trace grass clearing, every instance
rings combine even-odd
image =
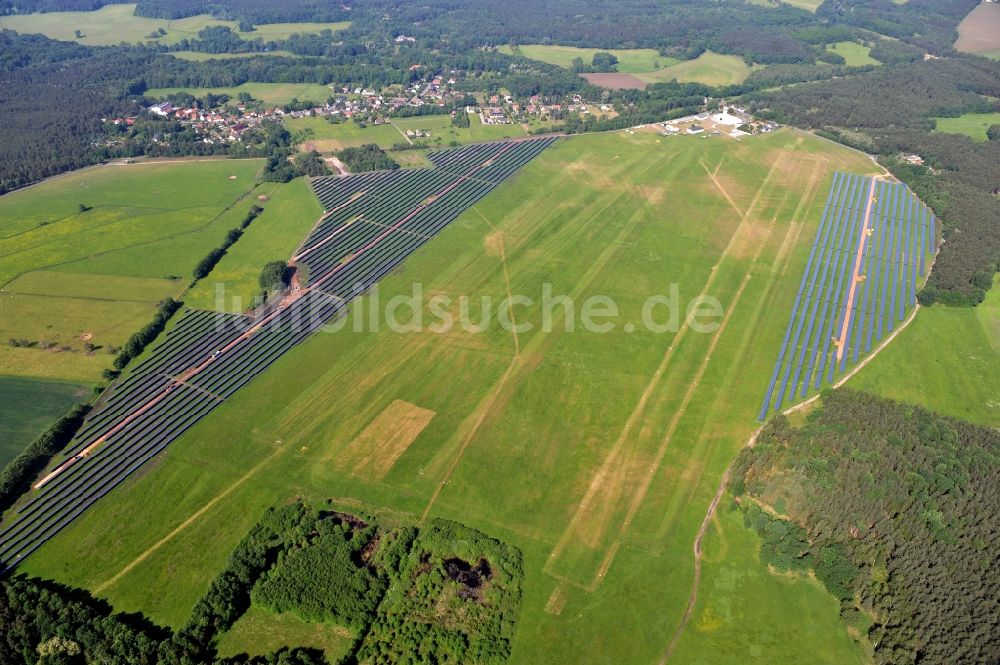
[[[167,296],[178,297],[189,281],[193,266],[242,219],[250,205],[261,160],[182,160],[106,166],[77,171],[0,197],[0,340],[15,338],[55,344],[55,349],[0,347],[0,374],[94,382],[111,361],[107,348],[120,345],[152,317],[157,302]],[[86,342],[104,348],[92,353],[84,349]]]
[[[197,97],[201,97],[209,93],[216,94],[226,94],[233,98],[244,92],[249,93],[254,99],[259,100],[267,104],[280,105],[289,103],[294,99],[322,104],[333,94],[333,90],[329,86],[311,83],[272,83],[248,82],[237,86],[204,88],[190,87],[156,88],[147,90],[145,95],[154,98],[163,97],[181,92],[185,92]]]
[[[723,500],[703,543],[702,577],[698,602],[690,620],[669,661],[694,665],[741,665],[753,663],[766,664],[786,662],[788,653],[808,654],[808,663],[834,665],[863,664],[869,662],[862,646],[850,635],[848,627],[839,618],[839,604],[814,577],[774,574],[759,559],[760,540],[753,531],[744,527],[741,512],[727,507],[728,497]]]
[[[622,73],[646,73],[680,63],[679,59],[662,55],[656,49],[613,49],[583,48],[554,45],[521,45],[517,48],[524,57],[570,69],[575,58],[581,58],[586,65],[590,65],[595,53],[606,52],[613,54],[618,58],[618,71]],[[500,52],[508,54],[514,53],[509,45],[499,47]]]
[[[96,590],[120,611],[141,611],[157,623],[178,626],[221,568],[232,547],[265,507],[297,495],[309,500],[331,497],[360,509],[455,519],[518,547],[525,556],[525,592],[511,662],[653,662],[663,652],[688,600],[693,572],[691,544],[726,466],[757,426],[754,420],[834,170],[869,173],[873,164],[863,155],[790,129],[738,142],[618,132],[563,138],[462,216],[378,286],[382,303],[421,282],[425,296],[439,294],[469,297],[472,320],[480,321],[483,296],[498,304],[510,293],[529,295],[535,302],[513,308],[517,322],[533,324],[513,339],[492,316],[482,332],[355,332],[352,325],[312,336],[185,434],[149,469],[113,492],[25,562],[24,572]],[[352,441],[396,399],[436,413],[380,480],[355,477],[341,470]],[[669,284],[678,284],[681,308],[700,293],[717,297],[725,310],[722,328],[705,334],[628,328],[623,323],[639,321],[648,296],[665,294]],[[585,330],[578,305],[598,293],[615,299],[620,315],[607,333]],[[563,327],[565,309],[556,306],[553,329],[543,330],[542,287],[576,302],[573,333]],[[798,641],[773,645],[775,660],[810,661],[812,647]],[[733,630],[733,653],[760,640],[750,632]],[[824,636],[840,629],[835,614],[820,614]],[[803,585],[817,608],[828,600],[817,587]],[[354,303],[355,315],[373,306],[374,293]]]
[[[22,377],[0,376],[0,469],[45,430],[74,403],[84,401],[90,397],[90,390],[87,386],[75,383],[48,381]]]
[[[306,622],[289,613],[276,614],[256,606],[252,606],[219,640],[218,655],[224,658],[245,654],[252,657],[265,655],[285,647],[305,647],[323,650],[329,662],[334,662],[347,653],[352,643],[352,635],[343,627]]]
[[[213,18],[209,13],[174,20],[134,16],[136,4],[112,4],[93,11],[39,13],[0,17],[0,29],[8,29],[27,34],[40,33],[50,38],[65,41],[74,41],[89,46],[112,45],[125,41],[130,43],[153,41],[164,44],[173,44],[185,39],[197,38],[198,32],[208,26],[222,25],[228,27],[245,39],[261,38],[266,41],[284,39],[295,33],[317,33],[327,29],[336,31],[345,29],[350,23],[299,23],[265,24],[255,26],[255,30],[245,33],[239,32],[239,22]],[[166,35],[153,39],[150,35],[160,29],[166,30]],[[82,37],[76,37],[76,31],[81,31]]]
[[[743,82],[759,66],[749,67],[741,57],[718,54],[711,51],[706,51],[696,59],[690,60],[649,73],[635,74],[636,78],[647,83],[666,82],[675,79],[680,82],[696,82],[716,86],[732,85]]]
[[[935,131],[945,133],[963,134],[977,141],[988,141],[987,131],[993,124],[1000,124],[1000,112],[997,113],[968,113],[958,117],[949,118],[945,117],[935,118],[936,122]]]
[[[939,305],[921,309],[912,323],[900,333],[896,340],[848,383],[849,387],[874,392],[899,401],[919,404],[943,414],[989,426],[1000,427],[1000,287],[1000,280],[995,280],[993,288],[988,292],[986,301],[976,308],[950,308]]]
[[[871,47],[852,41],[836,42],[828,46],[826,50],[829,52],[838,54],[845,58],[846,66],[856,67],[872,65],[881,65],[882,63],[870,56]]]

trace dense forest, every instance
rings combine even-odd
[[[779,571],[811,570],[842,603],[842,615],[855,626],[871,622],[868,632],[878,664],[922,663],[936,664],[1000,662],[1000,557],[995,542],[1000,529],[1000,495],[996,492],[1000,464],[1000,432],[947,418],[918,407],[903,405],[865,393],[843,389],[824,393],[821,407],[809,414],[808,422],[796,429],[783,417],[774,418],[758,438],[756,446],[745,450],[733,467],[730,489],[744,511],[746,524],[761,534],[761,559]]]
[[[500,664],[508,658],[520,601],[523,576],[521,552],[474,530],[448,520],[433,520],[419,528],[311,506],[297,501],[269,509],[230,554],[225,569],[213,580],[205,596],[196,603],[186,624],[175,632],[156,626],[138,614],[115,614],[109,605],[84,591],[19,575],[0,581],[0,663],[7,665],[98,663],[129,663],[133,665],[190,665],[208,663],[223,665],[324,665],[330,662],[320,650],[288,647],[267,655],[218,658],[214,644],[252,604],[273,612],[289,612],[308,622],[334,623],[349,628],[358,636],[352,650],[340,662],[403,662]]]

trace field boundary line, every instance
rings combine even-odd
[[[97,595],[118,581],[154,553],[161,547],[186,529],[220,501],[230,494],[256,474],[260,469],[280,453],[284,449],[279,447],[238,479],[221,493],[215,496],[166,535],[147,549],[113,576],[92,589],[92,594]]]

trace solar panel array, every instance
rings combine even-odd
[[[429,156],[436,169],[404,170],[315,179],[313,189],[327,212],[301,246],[293,260],[307,276],[308,284],[257,318],[186,309],[148,356],[132,368],[127,377],[104,396],[62,455],[55,470],[40,481],[38,489],[0,532],[0,570],[10,569],[165,448],[180,435],[313,331],[343,313],[348,302],[380,279],[467,209],[553,142],[553,137],[476,145],[435,152]]]
[[[830,382],[869,352],[906,317],[916,303],[916,293],[936,248],[935,215],[901,183],[837,172],[834,178],[758,418],[763,421],[769,410],[780,411]]]

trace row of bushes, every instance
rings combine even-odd
[[[123,369],[131,360],[141,354],[144,349],[154,340],[165,327],[167,322],[173,314],[181,306],[181,302],[168,297],[159,303],[158,309],[151,322],[135,333],[128,339],[113,361],[114,367],[119,370]]]
[[[194,281],[202,279],[208,275],[230,247],[242,236],[243,232],[250,224],[264,209],[254,204],[249,211],[239,227],[231,229],[227,234],[221,246],[210,251],[196,266],[193,271]]]
[[[76,404],[30,444],[16,457],[7,464],[0,473],[0,513],[11,506],[22,493],[28,489],[32,480],[45,466],[54,454],[59,452],[72,438],[90,409],[88,404]]]

